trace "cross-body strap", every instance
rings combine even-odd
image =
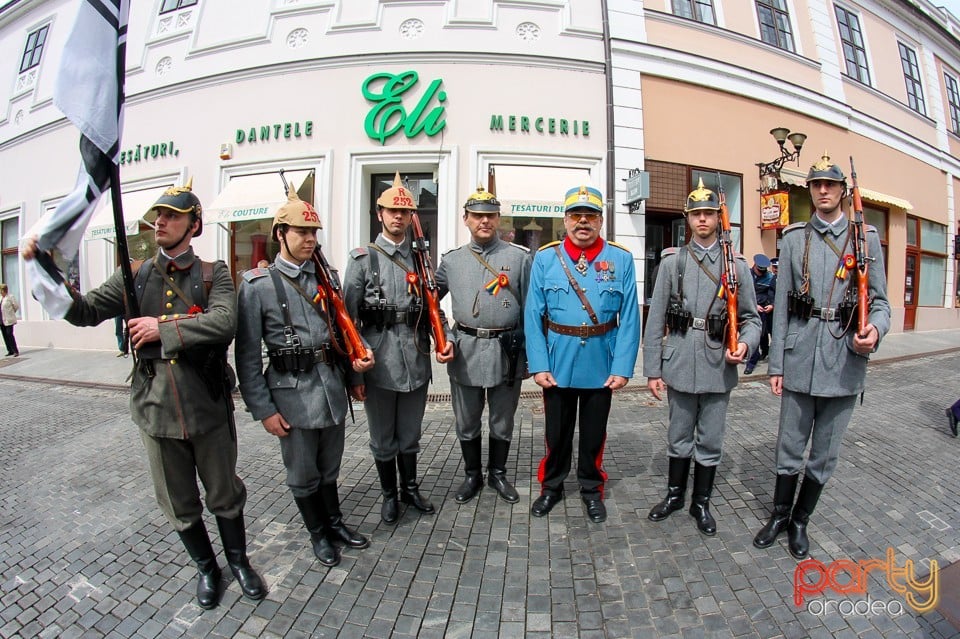
[[[560,245],[555,245],[554,247],[561,265],[562,266],[571,286],[576,293],[594,325],[598,325],[599,321],[597,316],[585,294],[573,276],[563,257]]]

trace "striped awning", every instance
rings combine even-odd
[[[908,200],[860,186],[860,194],[862,199],[874,203],[888,205],[908,211],[913,210],[913,206]],[[782,170],[780,176],[780,181],[799,187],[806,188],[806,175],[797,173],[787,170]]]

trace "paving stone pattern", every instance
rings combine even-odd
[[[645,514],[665,491],[667,406],[636,390],[616,394],[606,449],[608,522],[599,525],[588,522],[574,481],[567,480],[567,499],[546,519],[532,518],[528,509],[539,490],[534,471],[543,451],[543,409],[537,400],[523,400],[509,465],[522,499],[514,506],[497,499],[491,488],[465,506],[452,499],[463,472],[448,402],[431,402],[425,417],[420,466],[425,476],[422,489],[439,509],[433,517],[406,511],[395,527],[379,521],[379,491],[361,409],[348,429],[340,486],[346,520],[372,538],[369,549],[344,551],[342,565],[328,570],[315,561],[285,478],[277,443],[239,407],[240,473],[249,490],[247,514],[251,561],[269,582],[270,594],[259,603],[244,599],[232,577],[225,577],[225,594],[218,609],[203,612],[194,602],[195,570],[156,507],[139,438],[128,417],[127,396],[112,390],[67,388],[32,382],[0,380],[4,416],[0,423],[0,619],[1,637],[344,637],[760,637],[954,637],[959,633],[937,612],[916,616],[878,571],[870,574],[868,595],[874,600],[900,603],[896,615],[815,614],[793,603],[794,562],[782,540],[765,552],[752,547],[752,536],[767,517],[772,498],[778,401],[761,382],[746,382],[733,393],[725,449],[712,505],[720,531],[714,539],[701,536],[685,509],[656,525]],[[811,520],[812,555],[819,560],[882,558],[892,546],[899,566],[912,559],[922,575],[934,558],[943,566],[960,559],[960,477],[956,471],[960,442],[949,436],[942,409],[956,399],[960,357],[941,355],[872,367],[865,403],[857,408],[836,473]],[[820,602],[850,599],[833,593],[815,598]]]

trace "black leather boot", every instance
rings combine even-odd
[[[367,547],[371,544],[366,537],[347,527],[344,523],[336,483],[321,485],[319,493],[324,503],[328,524],[326,531],[327,540],[333,543],[341,543],[352,548],[362,549]]]
[[[403,503],[411,505],[422,513],[430,514],[435,512],[434,506],[419,493],[419,485],[416,478],[417,472],[417,457],[415,453],[405,453],[398,456],[397,460],[401,483],[400,488],[400,499]]]
[[[322,499],[318,492],[305,497],[293,497],[300,511],[306,528],[310,534],[313,551],[318,561],[324,566],[333,567],[340,563],[340,554],[338,548],[327,539],[325,522],[326,514]]]
[[[807,524],[817,504],[824,485],[817,482],[808,476],[804,476],[792,513],[790,521],[787,527],[788,541],[788,548],[792,556],[798,560],[805,559],[809,553],[809,540],[807,534]]]
[[[200,607],[208,610],[217,607],[219,600],[219,586],[221,575],[212,546],[203,521],[201,521],[191,527],[178,533],[188,553],[198,567],[197,602]]]
[[[667,496],[651,509],[647,518],[655,522],[663,521],[672,513],[683,508],[685,491],[687,487],[691,458],[669,457]]]
[[[399,514],[397,475],[396,463],[394,459],[385,461],[375,460],[377,470],[383,495],[383,501],[381,509],[381,518],[384,523],[392,524],[397,521]]]
[[[774,496],[774,505],[769,521],[756,535],[753,541],[755,547],[763,549],[770,547],[787,527],[789,521],[799,475],[777,475]]]
[[[455,497],[456,503],[465,503],[471,500],[481,492],[483,484],[482,463],[482,444],[481,437],[470,440],[461,440],[460,444],[464,461],[464,469],[466,477],[457,490]]]
[[[716,535],[716,522],[709,510],[709,500],[712,492],[716,471],[716,466],[704,466],[694,461],[694,477],[691,506],[688,512],[695,518],[699,531],[708,536]]]
[[[246,552],[246,541],[244,521],[242,514],[238,517],[233,519],[218,517],[216,519],[228,565],[246,597],[255,600],[263,599],[266,593],[266,589],[260,577],[250,565]]]
[[[506,478],[506,464],[510,448],[510,442],[489,437],[488,485],[496,490],[502,499],[510,503],[515,503],[520,500],[518,493]]]

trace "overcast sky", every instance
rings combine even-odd
[[[960,18],[960,0],[931,0],[935,6],[942,6],[946,8],[957,17]]]

